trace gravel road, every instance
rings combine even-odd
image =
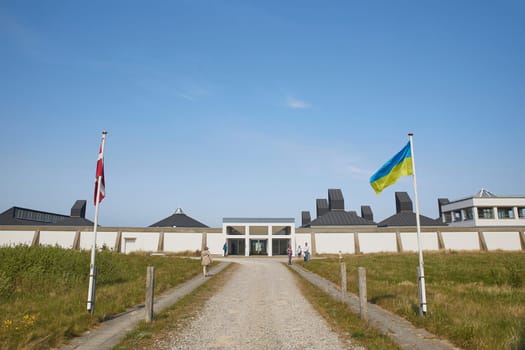
[[[352,345],[340,340],[337,336],[304,298],[297,287],[295,279],[290,271],[276,259],[242,259],[228,258],[228,260],[238,262],[240,266],[227,285],[210,299],[201,312],[182,332],[172,336],[170,349],[281,349],[354,349]]]

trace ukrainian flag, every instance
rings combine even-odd
[[[377,171],[370,177],[370,184],[376,193],[377,195],[385,188],[395,183],[399,177],[404,176],[413,175],[412,159],[410,140],[404,148],[388,161]]]

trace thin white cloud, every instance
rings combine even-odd
[[[346,168],[347,172],[352,176],[358,178],[368,178],[371,174],[371,172],[369,170],[365,169],[362,168],[352,164],[348,164]]]
[[[289,97],[287,100],[287,104],[286,102],[287,107],[295,109],[306,109],[311,107],[312,106],[308,103],[304,101],[299,100],[292,97]]]

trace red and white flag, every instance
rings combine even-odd
[[[105,182],[104,175],[103,144],[104,140],[103,140],[99,150],[98,161],[97,159],[96,176],[95,180],[94,201],[95,206],[97,203],[97,188],[99,193],[100,191],[99,198],[99,203],[104,199],[105,195]],[[99,182],[98,181],[99,177],[101,178],[100,183],[100,188],[99,186]]]

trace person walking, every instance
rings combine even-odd
[[[205,247],[201,254],[201,264],[203,268],[203,273],[204,277],[207,277],[207,267],[212,261],[211,255],[208,249],[208,247]]]
[[[226,240],[223,246],[223,252],[224,252],[223,256],[226,257],[228,254],[228,245]]]
[[[310,253],[309,249],[308,244],[309,243],[305,242],[304,247],[304,261],[306,262],[310,260]]]
[[[293,251],[292,250],[291,245],[288,245],[287,253],[288,255],[288,265],[292,265],[292,255]]]
[[[302,250],[301,245],[298,245],[297,250],[297,255],[300,259],[302,255]]]

